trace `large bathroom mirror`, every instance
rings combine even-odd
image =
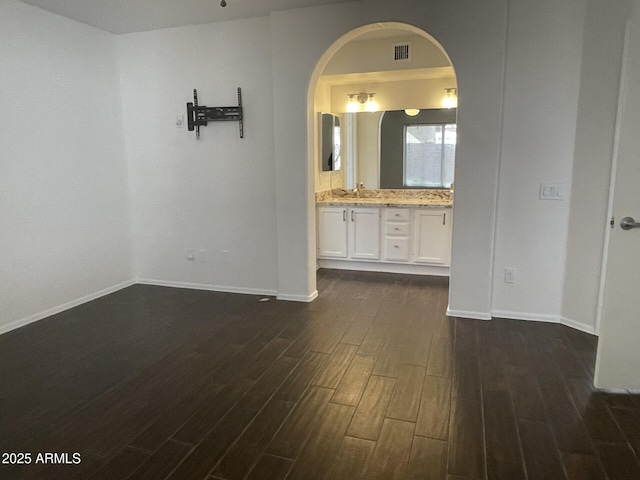
[[[354,115],[352,126],[346,136],[345,142],[354,141],[353,158],[346,158],[347,188],[354,188],[361,186],[372,189],[449,188],[453,182],[456,141],[456,108],[450,109],[428,109],[416,111],[405,111],[359,112],[346,115]]]
[[[339,171],[342,167],[342,139],[341,120],[339,116],[328,113],[321,113],[320,125],[321,129],[321,154],[320,158],[322,171]]]

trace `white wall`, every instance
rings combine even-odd
[[[584,2],[580,0],[557,2],[550,0],[531,2],[524,0],[510,0],[502,147],[495,253],[492,309],[494,316],[558,321],[561,310],[569,201],[538,200],[540,182],[564,184],[565,194],[569,199],[575,140],[578,93],[580,81],[582,30],[584,19]],[[515,268],[515,284],[505,284],[503,272],[505,267]]]
[[[357,178],[358,182],[364,182],[365,188],[378,189],[380,184],[379,173],[379,143],[380,123],[382,112],[374,113],[357,113]]]
[[[118,78],[112,35],[13,0],[3,0],[0,4],[0,120],[0,332],[40,318],[119,286],[132,279],[130,249],[131,240]]]
[[[143,281],[251,292],[273,293],[277,291],[277,267],[274,158],[273,153],[273,114],[269,18],[263,18],[155,31],[117,37],[121,76],[122,101],[124,110],[126,149],[130,167],[133,215],[135,230],[136,274]],[[239,138],[238,122],[211,122],[201,129],[201,140],[195,140],[195,133],[175,126],[176,115],[186,115],[186,103],[193,100],[192,89],[197,87],[201,106],[237,106],[237,87],[241,87],[245,112],[244,139]],[[196,250],[196,262],[187,261],[188,249]]]

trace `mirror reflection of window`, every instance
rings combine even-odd
[[[449,188],[453,182],[456,140],[456,124],[432,125],[418,124],[416,125],[405,125],[404,132],[404,175],[403,184],[407,187],[443,188]]]
[[[337,171],[341,170],[341,143],[342,145],[341,136],[341,125],[339,117],[335,116],[334,118],[333,135],[333,170]]]
[[[456,109],[422,109],[415,115],[409,115],[404,111],[386,111],[375,114],[369,113],[357,113],[356,134],[355,138],[347,133],[344,149],[349,152],[351,147],[350,140],[354,142],[354,156],[357,167],[355,177],[356,182],[363,182],[371,188],[398,189],[448,188],[454,182],[454,169],[456,146]],[[348,164],[352,158],[348,156],[343,159],[347,172],[351,168]]]

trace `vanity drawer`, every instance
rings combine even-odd
[[[385,220],[393,222],[398,221],[409,222],[410,218],[411,209],[395,208],[385,208]]]
[[[410,232],[410,223],[398,223],[386,222],[385,225],[385,235],[409,236]]]
[[[403,238],[385,237],[385,260],[392,261],[409,261],[410,251],[410,243],[409,238]]]

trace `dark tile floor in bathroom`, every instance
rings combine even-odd
[[[592,384],[597,338],[563,326],[501,319],[478,321],[445,317],[448,287],[446,279],[388,274],[323,270],[318,272],[319,299],[309,304],[276,301],[259,302],[259,297],[138,285],[0,336],[0,452],[31,453],[31,465],[0,465],[1,479],[308,479],[439,479],[446,480],[514,479],[623,480],[640,479],[640,397],[629,395],[606,395],[594,391]],[[37,454],[47,452],[68,455],[68,464],[36,463]],[[73,453],[80,453],[80,463],[73,465]]]

